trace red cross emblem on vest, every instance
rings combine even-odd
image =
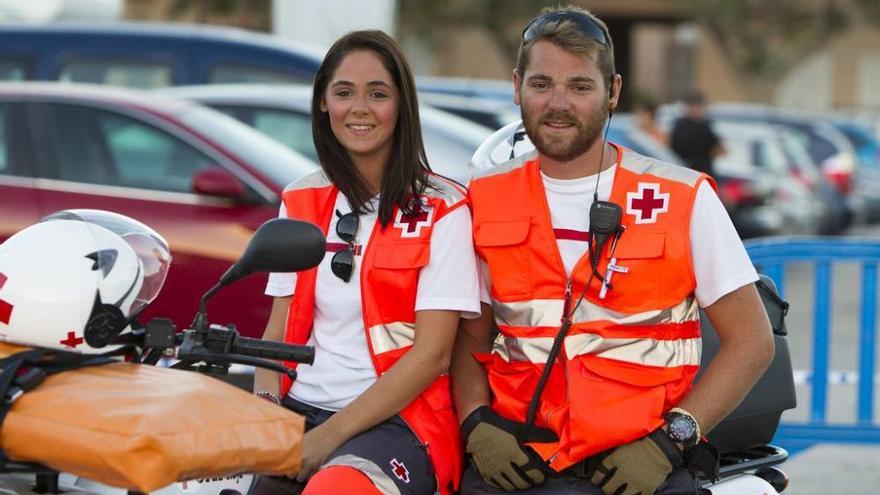
[[[638,192],[630,192],[626,194],[627,200],[626,213],[634,216],[636,224],[656,223],[659,214],[668,212],[670,193],[660,193],[660,184],[656,183],[644,183],[640,182],[638,185]]]
[[[13,305],[6,301],[0,298],[0,323],[8,325],[11,318],[11,314],[13,309]],[[7,276],[0,272],[0,289],[2,289],[5,284],[7,280]]]
[[[409,472],[404,464],[400,462],[394,457],[390,462],[392,467],[392,471],[396,477],[405,483],[409,484],[410,480]]]
[[[401,229],[401,237],[410,238],[415,238],[420,236],[422,228],[431,226],[433,218],[433,213],[434,209],[431,206],[423,205],[415,208],[411,214],[404,214],[403,210],[398,210],[395,218],[394,227]]]

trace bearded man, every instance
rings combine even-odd
[[[531,494],[582,493],[614,495],[698,493],[698,482],[681,464],[689,449],[739,403],[769,364],[774,352],[771,328],[754,284],[756,273],[714,189],[714,181],[705,174],[645,157],[603,139],[606,126],[618,102],[623,79],[615,73],[612,40],[604,23],[584,9],[547,9],[524,28],[513,81],[525,128],[537,151],[475,176],[470,186],[475,242],[483,273],[482,317],[462,322],[453,358],[454,397],[471,466],[463,475],[462,495],[521,490]],[[700,306],[711,321],[721,340],[721,349],[697,385],[692,384],[700,363]]]

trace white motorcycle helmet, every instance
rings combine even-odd
[[[145,225],[125,216],[98,210],[66,210],[54,214],[12,236],[0,246],[0,340],[16,344],[90,354],[102,353],[113,349],[112,340],[128,328],[132,319],[157,296],[165,280],[171,259],[167,243],[160,235]]]
[[[536,153],[535,146],[530,140],[521,121],[517,120],[499,129],[483,141],[472,156],[469,166],[471,176],[492,168],[518,157]]]

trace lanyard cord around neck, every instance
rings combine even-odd
[[[560,329],[555,337],[545,365],[527,409],[526,422],[530,426],[534,425],[541,396],[549,378],[561,348],[562,343],[572,324],[572,317],[584,299],[587,290],[596,275],[605,284],[604,278],[597,271],[598,261],[602,250],[609,237],[609,232],[619,235],[620,207],[608,202],[599,203],[598,196],[599,179],[603,167],[606,148],[607,135],[611,120],[610,114],[602,140],[602,152],[594,193],[594,200],[589,211],[590,231],[587,254],[590,258],[590,275],[574,307],[570,309],[573,272],[567,281]],[[617,207],[617,222],[612,226],[609,219],[597,206],[608,209]],[[597,224],[602,224],[594,236],[594,220],[599,220]],[[600,216],[595,212],[600,212]]]

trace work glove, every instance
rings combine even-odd
[[[550,470],[545,461],[531,448],[524,442],[537,442],[542,443],[559,441],[557,437],[552,431],[509,420],[498,415],[489,406],[481,406],[471,413],[461,425],[462,436],[466,443],[466,451],[469,455],[473,466],[480,474],[487,485],[508,491],[527,488],[543,483]]]
[[[604,458],[592,477],[592,482],[601,488],[605,495],[653,495],[664,482],[673,469],[680,467],[682,463],[682,454],[669,435],[661,428],[649,435],[617,448]]]

